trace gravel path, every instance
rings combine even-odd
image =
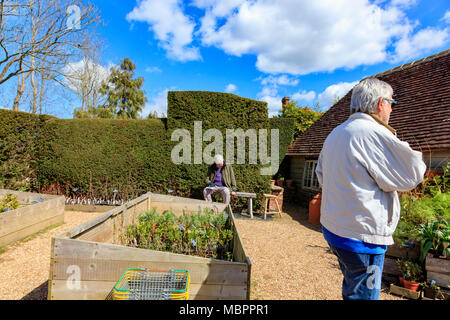
[[[17,300],[21,299],[28,300],[40,300],[47,299],[47,283],[49,275],[51,239],[54,236],[62,233],[99,215],[104,214],[104,212],[93,213],[85,212],[65,211],[65,219],[64,224],[40,234],[33,239],[25,242],[17,242],[6,247],[4,252],[0,254],[0,300]]]
[[[307,220],[307,209],[291,206],[283,210],[289,213],[284,213],[281,219],[276,216],[272,221],[257,219],[252,220],[246,219],[237,219],[236,223],[243,240],[247,255],[249,256],[252,264],[251,275],[252,280],[251,299],[298,300],[342,300],[341,289],[343,277],[339,268],[337,258],[329,251],[327,243],[324,239],[320,227],[310,224]],[[388,288],[383,284],[379,300],[402,300],[402,298],[389,294]]]
[[[304,210],[300,208],[288,208],[282,219],[277,218],[271,221],[239,219],[237,224],[252,264],[252,278],[251,299],[322,300],[330,299],[337,300],[341,299],[341,289],[342,277],[335,256],[330,253],[319,227],[309,224]],[[0,254],[0,300],[41,300],[47,298],[47,283],[49,272],[51,237],[59,234],[104,213],[97,213],[66,211],[64,224],[41,234],[31,240],[24,242],[18,242],[5,248],[5,252]],[[402,299],[387,293],[385,286],[380,298],[384,300]]]

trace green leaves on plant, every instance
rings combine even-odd
[[[202,213],[193,214],[176,217],[172,212],[168,211],[163,214],[158,213],[155,207],[153,210],[146,212],[138,217],[138,224],[128,226],[125,236],[125,245],[155,250],[186,254],[191,254],[204,257],[231,260],[232,256],[231,249],[231,245],[233,238],[233,233],[229,226],[229,220],[223,215],[217,215],[211,210],[206,210]]]
[[[445,255],[449,253],[449,225],[450,221],[441,222],[439,221],[435,221],[433,222],[429,222],[425,224],[422,224],[419,230],[419,234],[422,236],[422,240],[420,242],[420,247],[421,251],[420,256],[420,261],[423,263],[427,254],[431,249],[435,255]]]
[[[20,205],[21,204],[17,201],[17,197],[16,195],[8,194],[4,198],[0,199],[0,213],[5,212],[3,211],[13,210],[19,207]]]
[[[412,261],[413,260],[403,259],[399,259],[396,261],[400,272],[403,278],[408,281],[412,281],[416,282],[420,280],[422,278],[423,274],[422,267],[418,264]]]

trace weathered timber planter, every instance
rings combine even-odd
[[[415,291],[402,287],[392,284],[390,286],[390,293],[404,297],[416,300],[420,298],[421,292],[419,291]]]
[[[418,242],[414,242],[414,247],[412,248],[408,248],[398,245],[400,244],[395,243],[392,245],[388,246],[386,253],[386,257],[387,256],[398,258],[408,258],[414,260],[418,259],[420,254],[420,245]]]
[[[64,213],[65,201],[64,196],[59,196],[35,193],[27,192],[23,192],[4,189],[0,189],[0,198],[4,197],[8,194],[16,195],[21,206],[13,210],[0,213],[0,247],[22,239],[47,227],[64,222]]]
[[[418,258],[420,253],[420,247],[419,243],[415,243],[414,248],[406,248],[399,245],[396,243],[389,246],[386,252],[385,259],[382,276],[383,280],[389,282],[394,282],[400,276],[400,272],[397,265],[396,260],[400,258],[405,258],[407,257],[414,260]]]
[[[429,283],[433,280],[435,280],[436,284],[441,287],[445,288],[450,285],[450,259],[440,258],[436,258],[429,254],[425,257],[425,267],[427,275],[427,282]]]
[[[189,270],[191,277],[189,295],[190,299],[250,299],[250,279],[251,263],[247,256],[237,229],[230,206],[220,203],[214,203],[198,200],[148,193],[87,222],[74,228],[63,234],[52,238],[48,299],[57,300],[76,300],[80,299],[99,300],[106,299],[116,283],[127,268],[146,268],[152,270],[168,270],[172,269]],[[233,246],[233,261],[229,261],[129,247],[121,245],[122,235],[128,225],[137,222],[138,215],[156,207],[159,213],[163,213],[168,209],[176,215],[201,211],[205,208],[209,208],[218,213],[227,212],[231,220],[231,227],[234,233]]]

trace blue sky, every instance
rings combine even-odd
[[[120,64],[121,59],[128,57],[137,65],[136,75],[145,78],[144,87],[148,101],[143,116],[152,111],[167,113],[167,90],[192,90],[230,92],[244,97],[268,102],[270,115],[275,115],[281,107],[281,98],[289,96],[303,105],[310,105],[319,102],[323,110],[328,110],[335,96],[343,97],[355,83],[363,78],[448,49],[450,41],[450,8],[448,0],[378,0],[374,1],[356,0],[205,0],[180,1],[174,0],[93,0],[107,25],[98,30],[105,43],[102,52],[101,65]],[[70,107],[49,112],[62,118],[72,118]]]

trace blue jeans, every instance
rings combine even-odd
[[[329,244],[332,252],[338,257],[339,265],[344,277],[342,288],[342,296],[344,300],[378,300],[380,294],[382,273],[384,264],[384,258],[385,254],[371,254],[355,253],[335,247]]]

